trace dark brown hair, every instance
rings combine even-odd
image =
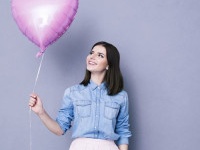
[[[120,55],[116,47],[113,45],[109,43],[102,41],[101,41],[96,43],[92,46],[92,50],[95,46],[100,45],[104,47],[105,47],[106,51],[108,64],[109,68],[106,72],[104,79],[104,80],[106,83],[107,88],[108,92],[108,95],[114,95],[120,92],[123,88],[123,77],[120,70]],[[85,86],[89,84],[91,76],[91,72],[86,69],[86,71],[85,76],[83,80],[80,84],[82,84]]]

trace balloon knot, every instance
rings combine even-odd
[[[42,56],[44,52],[45,51],[41,51],[36,54],[36,58],[38,58]]]

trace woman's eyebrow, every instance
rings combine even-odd
[[[105,55],[104,53],[98,52],[98,54]]]

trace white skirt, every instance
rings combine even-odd
[[[115,141],[105,140],[100,139],[84,138],[78,138],[73,140],[70,146],[70,149],[68,150],[119,150],[115,143],[113,142]]]

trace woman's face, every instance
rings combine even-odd
[[[87,57],[86,59],[87,69],[89,71],[92,73],[104,73],[106,72],[106,68],[108,65],[106,53],[106,51],[105,47],[101,46],[102,45],[98,45],[96,46],[92,49],[90,53]]]

